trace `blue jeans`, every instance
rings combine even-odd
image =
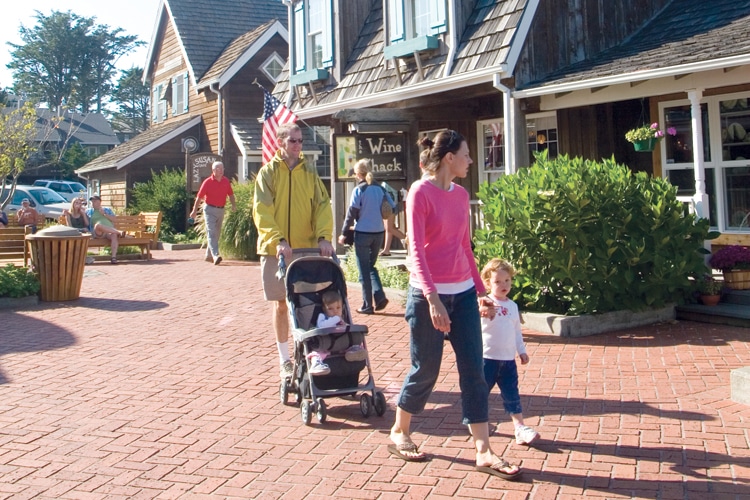
[[[488,389],[483,373],[482,342],[480,316],[478,308],[476,289],[472,288],[456,295],[439,295],[447,310],[451,323],[449,338],[455,354],[461,393],[463,424],[483,423],[488,421]],[[412,366],[404,381],[398,400],[398,407],[411,414],[422,413],[439,375],[443,352],[444,334],[433,327],[428,301],[420,290],[409,286],[405,318],[409,324],[411,332],[410,346]]]
[[[518,388],[518,378],[517,365],[515,360],[502,360],[484,359],[484,375],[490,392],[496,383],[500,390],[504,408],[507,413],[512,414],[521,414],[522,410],[520,396]]]
[[[224,216],[224,209],[216,208],[208,205],[204,205],[203,210],[203,214],[205,222],[208,243],[206,252],[206,256],[215,258],[219,256],[219,239]]]
[[[374,233],[361,232],[355,231],[354,240],[354,245],[359,273],[359,280],[362,287],[363,304],[362,309],[373,307],[385,298],[385,294],[383,290],[378,271],[375,267],[379,251],[384,239],[384,232]],[[375,302],[373,304],[373,294]]]

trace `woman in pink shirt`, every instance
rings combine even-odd
[[[439,375],[445,335],[452,344],[458,369],[462,403],[462,422],[469,427],[476,449],[476,470],[508,479],[516,479],[522,472],[493,453],[489,444],[488,407],[488,388],[483,374],[482,341],[478,295],[485,295],[485,288],[478,271],[471,247],[469,221],[469,194],[464,188],[452,182],[456,177],[465,178],[472,162],[466,140],[457,131],[445,130],[437,134],[433,140],[422,138],[419,144],[429,151],[424,167],[424,177],[410,188],[406,205],[409,234],[409,250],[413,260],[405,317],[410,327],[411,368],[404,381],[397,403],[396,418],[389,436],[394,444],[388,447],[390,453],[406,461],[422,461],[427,458],[410,438],[411,417],[423,411]]]

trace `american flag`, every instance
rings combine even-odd
[[[293,123],[297,121],[298,117],[265,89],[263,89],[264,95],[264,108],[263,123],[262,146],[262,160],[263,164],[268,163],[274,156],[278,148],[278,143],[276,135],[278,126],[288,123]]]

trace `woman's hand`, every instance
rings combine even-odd
[[[449,333],[451,321],[444,305],[440,299],[437,292],[433,292],[427,295],[427,299],[430,306],[430,314],[434,327],[438,330],[444,333]]]

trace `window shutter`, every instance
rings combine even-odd
[[[332,0],[328,0],[324,2],[325,4],[325,18],[324,39],[322,59],[322,67],[329,67],[333,66],[333,23]]]
[[[159,98],[161,91],[160,92],[161,85],[158,85],[153,88],[153,96],[151,105],[152,117],[152,121],[156,124],[159,120]]]
[[[294,44],[295,48],[294,61],[294,73],[303,72],[306,68],[306,58],[305,49],[306,33],[304,9],[305,5],[305,1],[300,1],[295,5],[293,18],[294,24]]]
[[[183,105],[183,112],[187,112],[189,108],[188,102],[189,96],[189,73],[186,72],[184,75],[184,79],[183,88],[184,92]]]
[[[171,96],[172,112],[172,116],[176,116],[179,112],[178,108],[179,102],[179,96],[175,95]],[[173,93],[180,91],[177,81],[177,77],[172,78],[171,87]]]
[[[432,29],[432,33],[436,34],[445,32],[447,28],[446,3],[446,0],[430,0],[430,24]]]
[[[405,40],[404,11],[404,0],[388,0],[388,35],[391,43],[394,43]]]

